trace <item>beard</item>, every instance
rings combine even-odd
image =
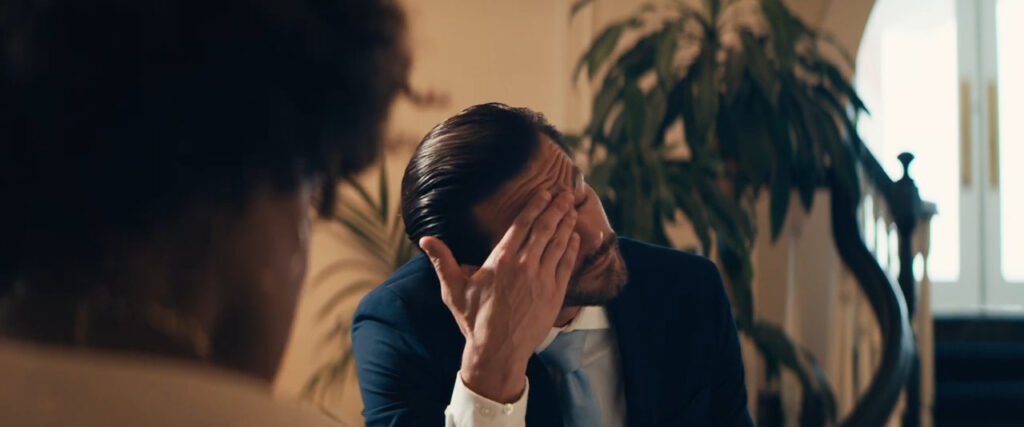
[[[618,241],[615,235],[610,235],[597,250],[583,259],[571,277],[569,281],[563,306],[597,306],[606,304],[617,297],[628,281],[628,273],[624,261],[618,249]],[[610,252],[611,259],[601,271],[589,271],[593,265]]]

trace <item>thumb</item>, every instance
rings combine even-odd
[[[461,284],[462,278],[462,272],[451,251],[443,241],[432,236],[424,236],[419,241],[419,245],[430,259],[437,274],[442,283],[449,286]]]

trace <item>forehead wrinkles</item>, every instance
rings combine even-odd
[[[493,211],[505,219],[510,220],[515,217],[540,189],[548,189],[553,193],[564,190],[572,190],[575,169],[568,157],[547,138],[543,136],[542,141],[543,145],[521,174],[505,185],[496,193],[492,203]]]

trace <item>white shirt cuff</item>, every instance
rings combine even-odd
[[[527,378],[525,389],[517,402],[503,404],[483,397],[468,388],[461,380],[461,370],[456,376],[454,388],[449,406],[445,409],[446,427],[525,427],[525,418],[529,388],[529,382]]]

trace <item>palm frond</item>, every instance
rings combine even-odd
[[[382,282],[395,270],[416,254],[416,248],[405,238],[403,225],[399,213],[392,210],[387,170],[383,159],[377,173],[375,199],[369,189],[354,179],[345,182],[355,194],[342,194],[333,221],[340,225],[340,229],[329,235],[348,245],[355,244],[369,259],[363,257],[338,259],[329,263],[312,275],[311,285],[319,287],[329,283],[335,288],[318,307],[315,317],[316,322],[338,319],[333,327],[325,333],[321,341],[322,346],[340,341],[340,347],[333,347],[337,352],[330,362],[318,368],[307,381],[301,393],[303,398],[314,402],[330,415],[327,409],[329,392],[343,384],[354,362],[349,333],[354,299],[360,298]],[[328,279],[357,273],[359,278],[335,282]]]
[[[371,279],[357,281],[347,284],[334,292],[322,304],[315,317],[316,321],[322,321],[332,313],[337,310],[339,304],[345,301],[349,298],[356,295],[361,296],[381,283],[380,281]]]

